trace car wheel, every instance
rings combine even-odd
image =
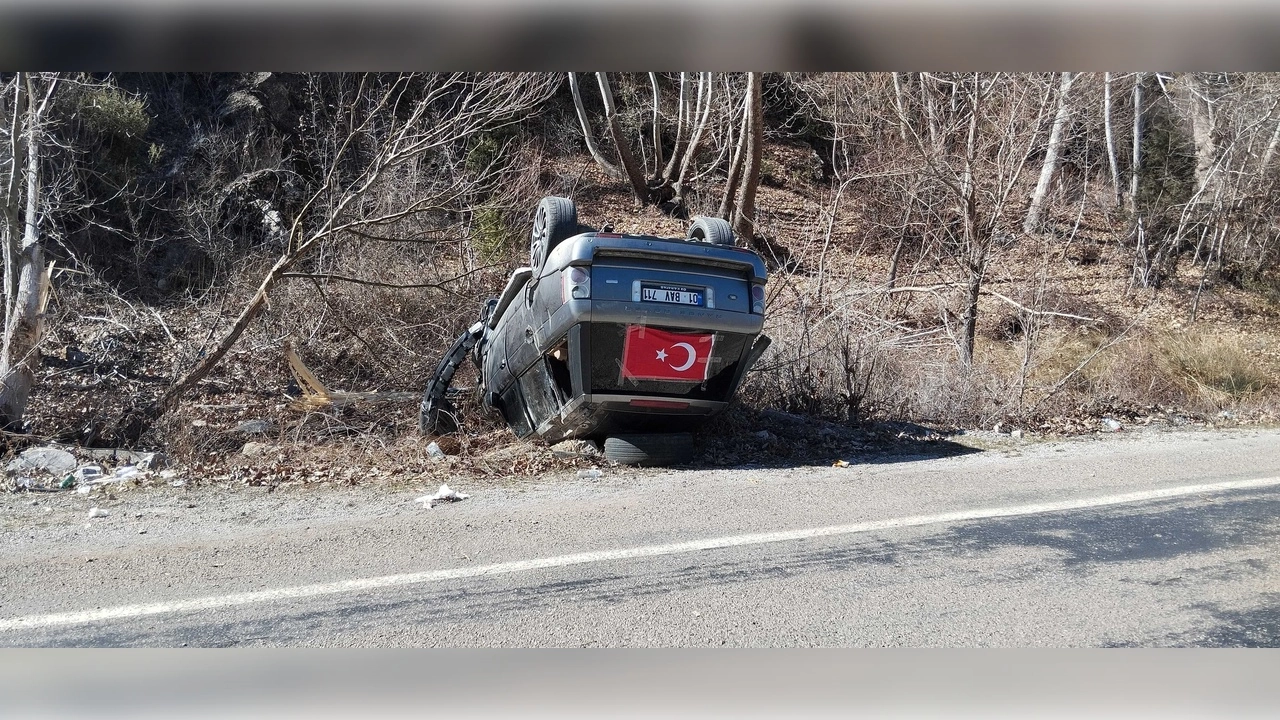
[[[655,433],[651,434],[622,434],[607,437],[604,444],[604,455],[606,459],[623,464],[633,465],[660,466],[682,464],[692,460],[694,453],[693,437],[691,433]]]
[[[723,219],[703,216],[697,216],[689,228],[688,238],[693,241],[706,242],[715,245],[725,245],[732,246],[737,243],[731,227],[729,223]]]
[[[540,274],[543,264],[550,253],[560,242],[577,233],[579,228],[576,207],[571,199],[560,197],[545,197],[539,202],[534,219],[530,249],[530,266],[535,270],[535,275]]]

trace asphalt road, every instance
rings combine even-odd
[[[68,494],[0,497],[0,646],[1278,646],[1280,640],[1280,430],[1132,433],[1058,443],[1008,442],[994,450],[942,457],[850,458],[852,466],[643,471],[613,467],[597,480],[557,477],[496,487],[462,487],[472,498],[427,510],[412,501],[419,492],[366,489],[264,493],[258,490],[124,493],[104,518],[86,520],[86,501]]]

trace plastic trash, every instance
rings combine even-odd
[[[577,477],[580,479],[594,479],[602,477],[604,473],[598,469],[585,469],[577,471]]]
[[[427,447],[427,453],[432,460],[438,461],[446,458],[446,453],[441,449],[437,443],[433,441]]]
[[[88,516],[90,518],[100,518],[109,516],[111,514],[107,511],[96,507],[89,509]]]
[[[470,497],[469,494],[458,492],[452,489],[446,484],[442,484],[437,492],[433,495],[424,495],[414,500],[423,503],[425,509],[433,508],[435,505],[450,502],[456,502]]]

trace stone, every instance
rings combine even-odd
[[[264,434],[270,431],[272,426],[269,421],[261,419],[253,419],[242,422],[233,430],[238,433],[249,434]]]
[[[40,472],[61,477],[75,472],[79,464],[73,454],[54,446],[43,446],[27,449],[7,465],[6,470],[11,473]]]
[[[251,441],[244,444],[240,453],[246,457],[256,457],[264,455],[274,450],[275,446],[265,443]]]

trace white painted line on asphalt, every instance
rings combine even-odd
[[[905,517],[824,527],[741,535],[649,546],[583,553],[470,567],[401,574],[159,603],[0,619],[0,631],[24,630],[166,614],[208,611],[232,607],[477,577],[593,563],[681,554],[690,552],[856,534],[898,528],[1067,511],[1236,490],[1264,488],[1280,485],[1280,477],[1230,481],[1141,491],[1099,497]]]

